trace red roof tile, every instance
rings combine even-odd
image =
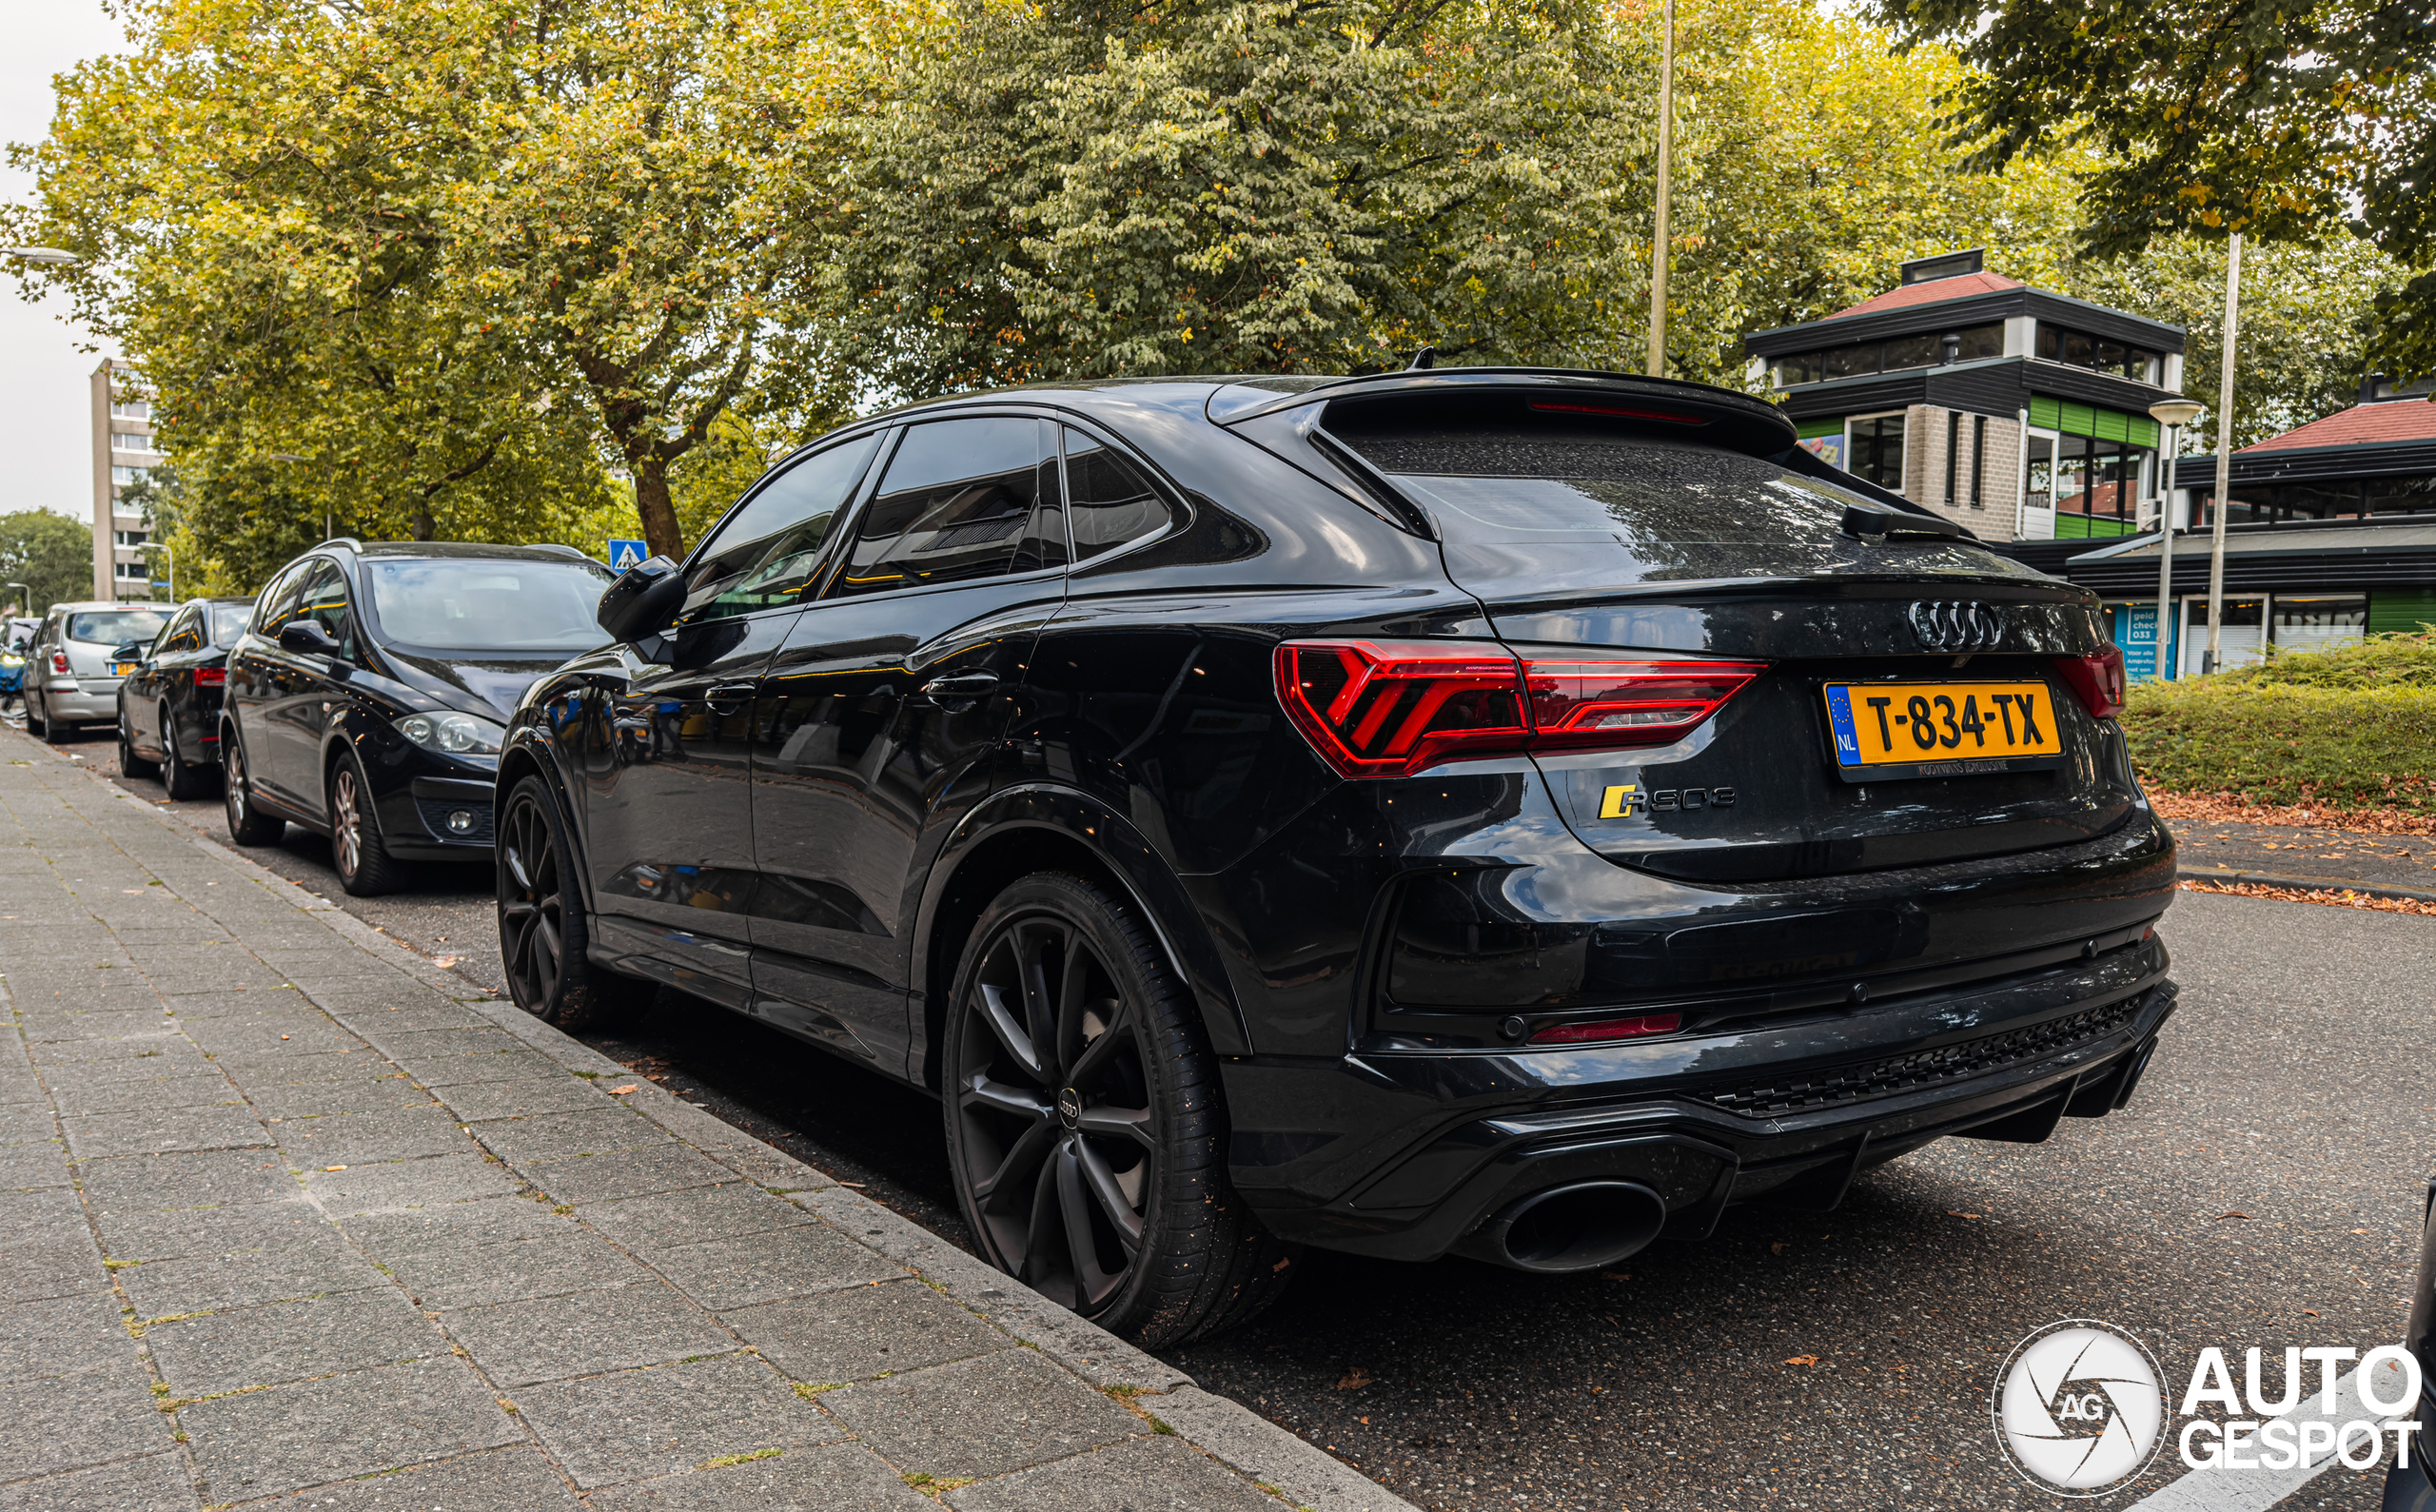
[[[2236,455],[2301,448],[2436,440],[2436,403],[2407,399],[2356,406],[2308,423],[2267,441],[2237,450]]]
[[[2020,282],[1984,271],[1899,286],[1825,318],[1831,320],[1943,302],[2022,287]]]

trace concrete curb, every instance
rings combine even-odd
[[[2314,892],[2347,892],[2371,897],[2407,901],[2436,902],[2436,892],[2399,888],[2362,880],[2289,874],[2221,868],[2183,867],[2177,869],[2177,879],[2249,884]]]
[[[1410,1504],[1311,1443],[1232,1401],[1202,1390],[1183,1372],[1088,1322],[902,1216],[648,1081],[618,1099],[712,1160],[826,1220],[1103,1391],[1118,1390],[1209,1456],[1309,1512],[1418,1512]],[[629,1070],[442,966],[406,944],[146,802],[80,761],[60,764],[81,767],[108,793],[328,927],[341,937],[398,966],[570,1071],[593,1078],[625,1078]]]

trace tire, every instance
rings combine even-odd
[[[66,744],[71,736],[71,729],[48,717],[47,699],[44,706],[44,717],[41,721],[41,729],[37,732],[44,742],[54,746]],[[29,725],[33,722],[29,712]]]
[[[244,848],[272,845],[285,835],[285,820],[261,811],[251,793],[242,738],[233,721],[223,722],[221,744],[224,768],[224,810],[231,841]]]
[[[135,753],[124,708],[122,707],[116,728],[118,762],[122,776],[143,778],[155,776],[159,770],[157,763],[139,757]]]
[[[333,863],[344,890],[353,896],[374,896],[393,891],[404,880],[405,866],[387,852],[368,784],[353,753],[343,753],[331,768],[327,787],[326,809],[331,830]]]
[[[981,914],[956,973],[942,1042],[943,1105],[950,1162],[963,1213],[990,1261],[1046,1295],[1145,1348],[1169,1347],[1247,1321],[1282,1292],[1297,1252],[1269,1235],[1227,1181],[1226,1121],[1216,1066],[1192,1002],[1131,909],[1096,883],[1070,874],[1047,873],[1012,883]]]
[[[159,709],[160,728],[162,732],[160,772],[167,795],[173,800],[190,799],[201,795],[206,786],[204,778],[185,760],[180,751],[172,709],[166,701]]]
[[[26,724],[29,733],[38,737],[47,738],[46,721],[36,714],[38,695],[29,690],[23,697]]]
[[[570,843],[555,799],[542,777],[528,775],[511,789],[501,814],[495,848],[496,887],[501,959],[513,1000],[523,1010],[560,1028],[572,1031],[604,1028],[643,1009],[657,996],[658,984],[612,972],[588,959],[589,928]]]

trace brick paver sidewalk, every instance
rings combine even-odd
[[[165,1509],[256,1502],[367,1512],[783,1508],[1274,1512],[1283,1504],[1390,1512],[1405,1504],[1312,1447],[1063,1311],[920,1229],[521,1014],[301,891],[179,827],[18,734],[0,736],[0,986],[12,1017],[0,1040],[0,1510]]]

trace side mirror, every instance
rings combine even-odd
[[[306,655],[332,656],[338,652],[339,645],[320,621],[308,619],[291,620],[282,627],[278,635],[278,642],[284,650]]]
[[[129,641],[115,647],[109,658],[114,662],[140,661],[144,659],[150,644],[144,641]]]
[[[664,556],[656,556],[623,571],[603,592],[596,615],[597,623],[617,642],[632,644],[666,627],[676,617],[685,599],[685,583],[677,564]]]

